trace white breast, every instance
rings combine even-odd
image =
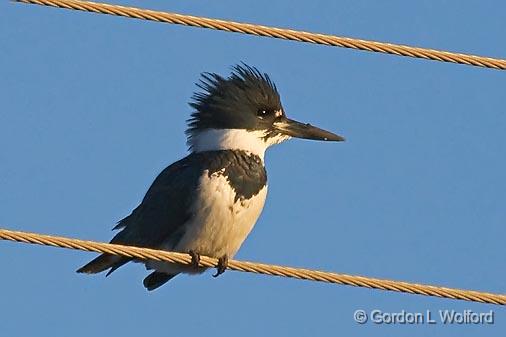
[[[220,172],[216,172],[209,177],[206,171],[201,180],[198,197],[193,207],[193,219],[186,226],[186,233],[175,248],[178,251],[185,251],[193,250],[201,254],[216,257],[220,257],[226,254],[229,258],[234,256],[254,226],[263,208],[267,193],[267,185],[251,198],[243,200],[239,199],[235,200],[236,194],[229,184],[226,177]]]

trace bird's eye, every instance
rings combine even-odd
[[[275,112],[273,110],[269,109],[262,108],[257,111],[257,116],[262,119],[263,118],[271,115]]]

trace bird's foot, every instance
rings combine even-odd
[[[224,273],[228,266],[228,257],[226,254],[218,259],[217,271],[216,272],[213,276],[213,277],[217,277],[222,274]]]
[[[200,254],[199,254],[192,250],[191,249],[188,253],[191,257],[192,258],[191,262],[191,266],[196,269],[200,268],[199,267],[200,259]]]

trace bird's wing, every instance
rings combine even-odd
[[[169,166],[160,173],[149,189],[141,203],[130,215],[120,221],[114,229],[121,229],[111,241],[111,243],[153,248],[158,248],[162,245],[175,246],[184,233],[184,225],[191,217],[191,204],[201,176],[205,168],[197,158],[196,154],[192,154]],[[98,273],[110,268],[108,275],[132,259],[131,258],[107,254],[102,254],[76,271],[82,273]],[[148,280],[155,280],[159,285],[160,280],[152,278]],[[151,282],[148,288],[152,287]]]
[[[123,229],[110,241],[113,243],[133,245],[137,246],[157,248],[163,243],[172,242],[174,246],[184,233],[184,225],[191,217],[191,205],[203,170],[196,159],[194,153],[169,166],[161,172],[151,185],[140,205],[128,216],[120,221],[114,229]]]

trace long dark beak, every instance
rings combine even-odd
[[[273,125],[276,130],[283,134],[293,137],[316,140],[327,141],[344,141],[345,138],[336,134],[330,132],[313,126],[309,124],[301,123],[287,118],[283,118],[282,120],[276,122],[275,121]]]

